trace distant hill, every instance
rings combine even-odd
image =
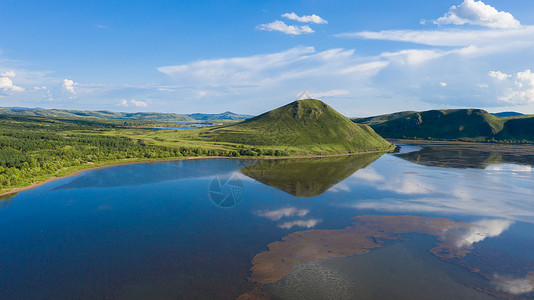
[[[371,117],[359,118],[353,118],[352,120],[356,123],[365,124],[370,126],[386,122],[391,120],[400,118],[405,117],[414,113],[416,113],[416,111],[405,111],[401,112],[398,112],[390,114],[385,114]]]
[[[498,117],[505,117],[520,116],[524,114],[517,112],[513,112],[509,111],[511,112],[507,112],[491,113],[491,114]]]
[[[79,117],[90,117],[110,119],[138,120],[153,121],[201,121],[224,120],[239,120],[249,118],[253,116],[236,114],[228,111],[220,114],[200,114],[202,113],[188,114],[160,113],[144,112],[132,113],[103,111],[87,111],[75,110],[53,109],[29,108],[0,108],[0,114],[7,115],[18,115],[31,116],[54,117],[68,118]]]
[[[525,142],[530,143],[534,142],[534,116],[523,115],[504,117],[499,117],[480,109],[452,109],[450,110],[433,110],[421,112],[404,112],[367,118],[361,118],[353,119],[354,122],[369,125],[378,133],[384,137],[389,138],[453,140],[510,142],[517,143]]]
[[[226,112],[218,114],[204,114],[200,113],[188,114],[187,116],[195,120],[204,121],[225,120],[240,120],[249,119],[253,117],[252,115],[236,114],[232,112],[228,111],[226,111]]]
[[[219,142],[227,142],[261,146],[284,145],[288,147],[294,146],[314,152],[327,153],[331,154],[336,153],[364,152],[387,149],[393,146],[377,134],[369,126],[356,124],[319,100],[309,99],[296,101],[242,122],[235,124],[211,128],[201,133],[200,137]]]

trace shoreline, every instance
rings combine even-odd
[[[170,161],[192,160],[201,159],[250,159],[254,160],[271,159],[291,159],[314,158],[336,157],[368,154],[377,153],[387,153],[392,151],[396,148],[392,148],[392,149],[376,151],[363,152],[339,154],[323,155],[288,156],[274,157],[276,156],[260,157],[249,156],[241,157],[215,156],[198,156],[174,158],[147,160],[116,161],[111,163],[97,166],[87,166],[87,168],[83,168],[72,172],[66,175],[57,177],[58,176],[52,176],[42,181],[35,182],[30,185],[22,187],[16,187],[0,193],[0,197],[18,193],[25,191],[30,190],[53,181],[70,177],[75,176],[85,171],[93,170],[122,165],[141,163],[150,163]]]

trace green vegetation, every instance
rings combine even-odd
[[[63,176],[77,170],[116,163],[160,159],[172,159],[199,156],[216,156],[237,157],[317,155],[386,150],[393,147],[367,126],[355,124],[318,100],[306,100],[292,103],[288,105],[247,121],[213,127],[183,130],[151,129],[138,128],[150,124],[154,121],[124,120],[84,117],[69,118],[11,115],[0,115],[0,193],[12,188],[25,186],[55,176]]]
[[[131,120],[140,120],[166,122],[173,121],[171,122],[198,121],[229,120],[244,120],[253,116],[237,114],[228,111],[220,114],[204,114],[198,113],[186,115],[187,114],[161,113],[145,112],[131,113],[104,111],[84,111],[74,110],[52,109],[9,108],[0,108],[0,114],[5,115],[41,116],[43,117],[66,118],[89,117],[110,119]]]
[[[388,149],[393,146],[377,134],[368,126],[355,124],[321,101],[313,99],[296,101],[240,123],[208,129],[198,135],[203,139],[218,142],[239,143],[266,147],[271,146],[281,147],[286,146],[297,148],[305,154],[330,154],[378,151]]]
[[[358,170],[366,167],[379,158],[384,153],[372,153],[347,156],[298,159],[281,159],[263,160],[259,161],[255,164],[242,168],[240,172],[249,177],[268,185],[298,197],[311,197],[319,195],[323,193]]]
[[[354,122],[370,125],[375,131],[384,137],[389,138],[421,139],[434,140],[451,140],[508,143],[534,143],[534,115],[521,115],[505,117],[498,117],[480,109],[454,109],[452,110],[433,110],[421,112],[404,112],[388,115],[383,115],[374,117],[353,119]]]

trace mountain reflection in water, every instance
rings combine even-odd
[[[458,168],[475,168],[484,169],[490,165],[501,164],[534,165],[534,147],[531,145],[513,145],[470,143],[438,142],[430,142],[410,141],[410,144],[421,146],[423,149],[416,151],[405,153],[395,154],[399,157],[411,162],[427,166]]]
[[[241,173],[264,184],[278,189],[297,197],[314,197],[322,194],[357,171],[368,166],[384,154],[382,153],[374,153],[370,154],[366,154],[346,156],[315,158],[289,159],[275,159],[261,160],[254,164],[245,167],[240,170]]]

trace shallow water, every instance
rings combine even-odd
[[[526,154],[472,149],[460,159],[456,146],[431,149],[405,145],[400,153],[306,160],[265,161],[218,159],[132,164],[87,171],[75,176],[58,180],[0,201],[0,299],[199,299],[234,299],[244,293],[258,288],[270,293],[274,298],[289,299],[314,295],[316,299],[443,298],[483,299],[495,296],[533,298],[534,283],[527,274],[534,271],[534,174],[532,157]],[[432,218],[441,217],[466,224],[457,232],[431,236],[427,234],[399,234],[407,240],[385,240],[383,245],[365,254],[300,263],[286,276],[277,282],[261,285],[248,281],[253,258],[258,254],[268,250],[267,245],[295,232],[318,229],[337,230],[351,225],[353,217],[363,215],[412,215]],[[431,254],[429,250],[444,239],[470,253],[460,258],[447,259]]]

